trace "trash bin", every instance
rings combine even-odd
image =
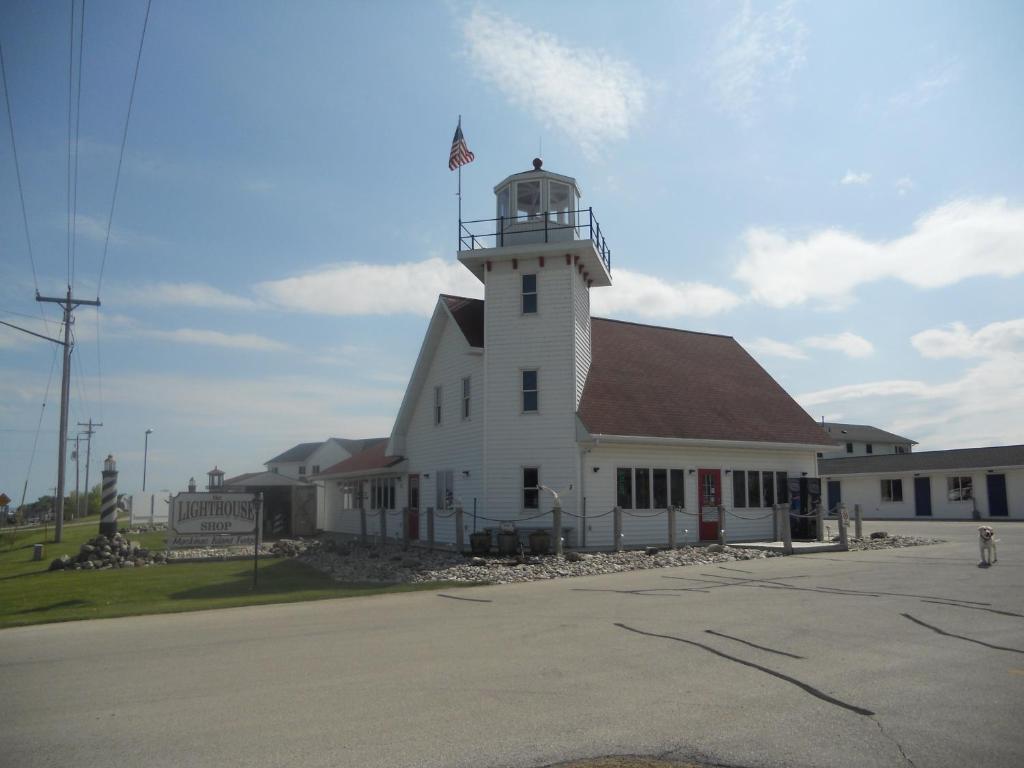
[[[39,561],[43,560],[44,554],[44,544],[34,544],[33,547],[33,561]]]

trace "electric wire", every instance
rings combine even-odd
[[[97,380],[99,421],[103,422],[104,414],[103,383],[101,353],[101,337],[100,332],[101,322],[101,318],[98,306],[94,307],[95,312],[96,334],[95,340],[96,344]]]
[[[27,489],[30,478],[35,456],[45,408],[47,404],[57,357],[58,346],[53,348],[53,353],[50,370],[44,395],[31,452],[19,508],[24,506]]]
[[[74,166],[72,186],[73,191],[71,228],[70,281],[73,288],[75,275],[77,242],[77,210],[80,130],[82,74],[82,67],[84,44],[84,34],[85,0],[81,0],[80,11],[76,97],[74,137]]]
[[[133,76],[116,173],[111,204],[106,231],[97,287],[97,296],[100,294],[108,251],[113,216],[115,210],[120,178],[135,92],[144,44],[152,0],[147,0],[146,10]]]
[[[66,252],[67,274],[67,286],[71,287],[71,258],[72,224],[71,218],[72,200],[71,182],[72,178],[72,113],[73,91],[74,39],[75,17],[75,0],[71,0],[70,7],[69,49],[68,70],[68,105],[67,128],[67,159],[66,182],[67,223]]]

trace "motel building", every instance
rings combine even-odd
[[[521,533],[552,526],[553,491],[559,495],[566,546],[578,548],[613,548],[613,508],[621,508],[623,547],[664,546],[669,540],[668,507],[675,507],[676,542],[716,541],[723,526],[728,541],[761,540],[775,536],[772,506],[787,501],[787,478],[818,476],[818,453],[835,449],[835,442],[733,338],[590,316],[591,292],[611,289],[614,275],[610,249],[594,209],[583,207],[576,179],[545,170],[538,158],[532,170],[511,175],[495,186],[495,217],[460,224],[459,262],[484,285],[484,300],[439,295],[390,437],[368,442],[365,449],[317,474],[326,492],[319,527],[332,534],[400,539],[406,526],[412,541],[427,539],[427,509],[433,512],[435,542],[456,543],[454,508],[461,507],[465,542],[474,531],[514,526]]]

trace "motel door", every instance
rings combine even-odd
[[[704,541],[717,540],[719,536],[720,514],[718,508],[722,501],[721,490],[721,471],[717,469],[698,469],[699,528],[700,540]]]
[[[419,498],[420,494],[419,481],[419,475],[410,475],[408,479],[408,521],[407,521],[410,540],[419,540]]]

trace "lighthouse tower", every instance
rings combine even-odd
[[[483,493],[488,517],[515,519],[550,510],[552,498],[536,489],[541,484],[560,492],[562,508],[575,513],[580,507],[579,484],[581,457],[577,441],[577,412],[591,362],[590,290],[611,285],[611,255],[592,209],[581,207],[579,186],[574,178],[544,170],[540,159],[534,159],[532,170],[511,175],[495,186],[496,219],[461,223],[458,259],[485,285],[484,360]]]

